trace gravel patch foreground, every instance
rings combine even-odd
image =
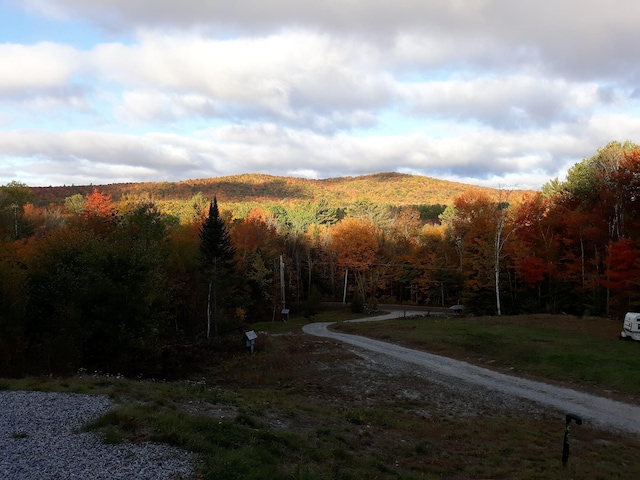
[[[186,479],[193,474],[194,459],[192,453],[167,445],[149,442],[112,445],[104,444],[96,433],[80,431],[83,425],[107,412],[113,405],[107,397],[77,394],[13,391],[0,391],[0,478],[7,480],[49,480],[58,479],[109,480],[122,479],[153,480]]]

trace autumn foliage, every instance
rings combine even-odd
[[[285,296],[287,307],[311,315],[320,299],[351,302],[355,299],[367,305],[394,302],[443,307],[464,303],[472,314],[543,312],[587,313],[617,315],[640,307],[640,147],[613,142],[570,169],[565,181],[551,180],[540,193],[466,188],[438,197],[438,204],[426,205],[416,198],[433,185],[410,178],[414,197],[381,192],[386,188],[393,190],[406,178],[392,173],[350,180],[348,184],[370,189],[371,197],[340,193],[338,180],[325,181],[326,197],[310,194],[320,182],[277,181],[274,177],[248,176],[245,187],[229,183],[225,194],[236,192],[232,203],[221,194],[217,222],[223,222],[234,257],[222,276],[216,277],[215,330],[236,336],[253,321],[277,319]],[[207,341],[207,298],[211,307],[211,268],[202,268],[202,230],[212,197],[197,189],[210,183],[192,182],[181,200],[169,199],[171,184],[162,185],[166,195],[160,199],[146,192],[88,189],[83,194],[65,187],[68,196],[45,204],[29,187],[15,182],[0,189],[0,364],[4,374],[67,371],[85,368],[168,376],[166,348]]]

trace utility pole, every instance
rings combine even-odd
[[[344,291],[343,294],[343,304],[346,305],[347,286],[348,280],[348,268],[346,268],[345,271]]]
[[[281,290],[282,310],[286,309],[285,295],[284,270],[284,266],[283,257],[281,254],[280,259],[280,276]]]

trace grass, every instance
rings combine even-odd
[[[640,342],[622,341],[618,338],[623,322],[593,317],[585,318],[544,315],[529,315],[510,317],[449,318],[430,317],[367,323],[343,323],[336,326],[340,331],[363,335],[403,344],[415,348],[460,359],[474,363],[569,384],[580,384],[583,388],[600,394],[615,393],[640,399]]]
[[[640,439],[583,425],[572,429],[571,457],[565,469],[560,462],[565,419],[489,405],[470,407],[471,399],[441,393],[438,386],[408,372],[375,368],[337,343],[299,334],[303,319],[293,319],[287,323],[270,323],[251,326],[257,331],[272,330],[268,336],[261,333],[256,353],[236,356],[181,382],[141,381],[89,373],[70,378],[32,378],[0,381],[1,389],[45,390],[108,395],[117,407],[86,427],[99,433],[105,443],[152,440],[169,443],[197,453],[197,479],[299,479],[310,480],[401,479],[412,480],[502,478],[533,479],[600,478],[640,478]],[[640,345],[614,340],[614,328],[601,319],[584,321],[562,317],[517,317],[496,319],[427,319],[340,325],[341,329],[359,332],[458,357],[540,375],[559,374],[569,364],[574,375],[572,381],[613,388],[632,394],[636,390],[624,382],[637,382],[632,375],[610,380],[585,353],[626,363]],[[316,321],[353,318],[349,311],[318,314]]]
[[[358,318],[365,318],[369,316],[365,314],[358,314],[350,311],[350,307],[320,307],[315,315],[311,318],[306,318],[300,315],[292,316],[288,322],[261,322],[253,324],[252,328],[256,331],[266,332],[270,334],[290,334],[299,333],[303,325],[312,322],[338,322]]]

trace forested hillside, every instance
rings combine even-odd
[[[482,189],[406,175],[381,174],[355,178],[318,181],[251,175],[177,184],[138,184],[86,188],[34,189],[15,181],[0,188],[0,365],[5,374],[85,368],[155,372],[162,369],[165,349],[177,343],[210,342],[209,335],[241,330],[254,320],[278,320],[283,306],[311,317],[321,300],[347,301],[355,310],[384,301],[439,306],[463,303],[471,314],[557,312],[621,316],[625,311],[640,308],[640,146],[613,142],[571,168],[565,181],[552,180],[539,192]]]
[[[135,183],[89,186],[33,187],[35,205],[63,204],[66,198],[76,194],[87,195],[95,188],[115,199],[129,196],[150,198],[155,201],[168,203],[187,200],[200,193],[206,198],[212,198],[215,194],[221,203],[236,204],[247,203],[264,204],[297,205],[324,200],[332,207],[345,207],[357,200],[365,198],[379,204],[400,206],[426,204],[448,204],[458,195],[465,191],[469,185],[421,176],[395,173],[381,173],[372,175],[315,180],[290,177],[280,177],[258,174],[250,174],[176,182],[149,183]]]

